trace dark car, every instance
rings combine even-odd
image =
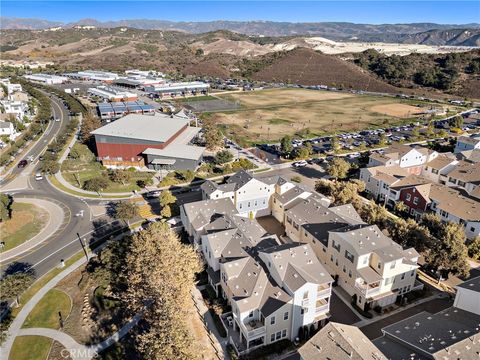
[[[18,164],[17,167],[19,168],[23,168],[27,166],[28,163],[27,160],[23,159],[25,160],[21,160]]]

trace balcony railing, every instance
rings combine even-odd
[[[247,338],[250,339],[254,337],[262,335],[266,332],[266,328],[264,323],[260,321],[256,320],[253,320],[249,322],[245,324],[246,323],[241,323],[241,327],[242,327],[244,331],[243,331]]]
[[[331,289],[329,286],[328,288],[321,290],[317,291],[317,300],[318,298],[322,298],[329,297],[331,294]]]
[[[380,293],[380,286],[362,285],[357,282],[356,281],[355,286],[360,292],[363,295],[367,298],[373,296],[374,296]]]
[[[315,316],[325,313],[329,311],[329,305],[328,303],[326,304],[316,308],[315,311]]]

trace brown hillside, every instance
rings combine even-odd
[[[348,88],[360,89],[368,91],[389,92],[398,92],[398,89],[375,78],[365,71],[355,65],[336,57],[322,54],[306,48],[298,48],[290,52],[263,69],[259,71],[252,76],[254,80],[271,81],[309,85],[324,85]]]

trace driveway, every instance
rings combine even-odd
[[[330,312],[331,316],[330,321],[351,325],[361,320],[336,294],[332,293],[330,300]]]
[[[387,326],[417,314],[423,311],[426,311],[433,314],[443,310],[453,305],[453,301],[452,301],[448,297],[444,298],[438,298],[425,302],[413,307],[409,308],[404,311],[395,314],[360,328],[361,331],[371,340],[375,339],[382,336],[381,329]]]

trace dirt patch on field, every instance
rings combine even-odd
[[[370,110],[376,112],[390,116],[394,117],[403,118],[409,118],[418,115],[422,112],[420,108],[406,104],[397,104],[393,103],[391,104],[375,105],[370,108]]]

